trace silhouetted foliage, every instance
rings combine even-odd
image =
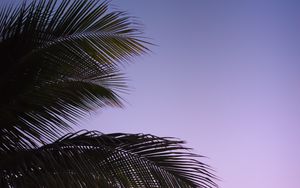
[[[39,0],[41,1],[23,2],[17,7],[11,6],[3,7],[0,11],[0,56],[1,60],[0,81],[0,161],[1,187],[198,187],[215,187],[214,178],[208,166],[195,160],[195,155],[187,152],[180,141],[169,138],[161,138],[150,135],[120,134],[103,134],[96,132],[85,132],[63,135],[73,130],[71,125],[77,123],[79,119],[85,117],[90,111],[107,106],[122,107],[122,101],[118,94],[126,89],[123,73],[119,70],[119,65],[129,61],[132,57],[141,55],[148,52],[147,43],[142,37],[140,28],[125,12],[117,11],[108,11],[108,2],[100,2],[96,0]]]

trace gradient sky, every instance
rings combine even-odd
[[[107,133],[119,131],[136,133],[137,132],[150,133],[162,136],[173,136],[186,140],[189,146],[194,148],[196,152],[210,157],[204,160],[216,169],[218,176],[222,179],[219,183],[222,188],[296,188],[300,187],[300,26],[300,1],[269,1],[188,0],[151,0],[146,1],[136,0],[112,0],[113,4],[139,18],[145,26],[146,35],[152,38],[157,47],[152,47],[153,53],[136,60],[134,65],[129,66],[127,70],[133,90],[126,98],[129,104],[124,110],[114,109],[104,110],[98,113],[95,118],[88,123],[90,129],[97,129]]]
[[[221,188],[296,188],[300,187],[300,34],[300,1],[294,0],[238,0],[130,0],[112,0],[113,4],[121,10],[126,10],[132,15],[137,17],[145,26],[145,34],[157,45],[151,48],[154,53],[135,59],[135,63],[125,68],[130,81],[131,93],[123,96],[128,102],[125,109],[104,109],[94,114],[81,128],[100,130],[105,133],[114,132],[149,133],[161,136],[173,136],[188,141],[188,146],[194,148],[194,152],[208,156],[204,161],[214,167],[217,174],[222,180],[218,182]]]

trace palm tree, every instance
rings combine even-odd
[[[62,1],[50,0],[35,0],[30,3],[24,2],[17,7],[11,6],[3,7],[0,11],[0,56],[1,60],[0,81],[0,187],[205,187],[216,187],[210,167],[196,160],[198,156],[187,151],[182,141],[171,138],[162,138],[151,135],[139,134],[105,134],[95,131],[82,131],[72,134],[72,126],[91,111],[107,106],[122,107],[122,100],[118,94],[127,89],[123,74],[119,68],[120,64],[129,62],[132,57],[142,55],[148,51],[148,44],[143,37],[139,24],[135,23],[125,12],[108,10],[108,2],[100,2],[96,0],[66,0]]]

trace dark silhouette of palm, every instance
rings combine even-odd
[[[123,74],[119,69],[120,63],[128,62],[132,57],[141,55],[147,52],[147,43],[143,38],[138,24],[134,23],[126,13],[118,11],[108,12],[108,3],[95,0],[65,0],[61,2],[54,0],[41,0],[28,3],[24,2],[16,8],[9,6],[2,8],[0,12],[0,56],[1,60],[0,79],[0,161],[1,187],[216,187],[208,166],[194,159],[197,155],[187,152],[182,141],[171,138],[161,138],[150,135],[138,134],[104,134],[94,131],[83,131],[72,134],[72,125],[91,111],[105,106],[122,107],[122,100],[117,93],[126,90]]]

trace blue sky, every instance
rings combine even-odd
[[[104,109],[93,114],[80,128],[100,130],[105,133],[114,132],[149,133],[161,136],[174,136],[187,141],[189,147],[195,148],[194,152],[210,157],[203,160],[215,168],[221,180],[219,183],[222,188],[297,188],[300,183],[300,150],[298,145],[300,141],[300,56],[300,2],[295,0],[242,0],[238,1],[228,0],[143,0],[111,0],[112,4],[119,9],[128,11],[131,15],[136,16],[144,24],[145,34],[156,46],[151,47],[153,52],[140,58],[135,59],[134,63],[125,68],[130,81],[131,93],[123,96],[128,102],[125,109]]]

